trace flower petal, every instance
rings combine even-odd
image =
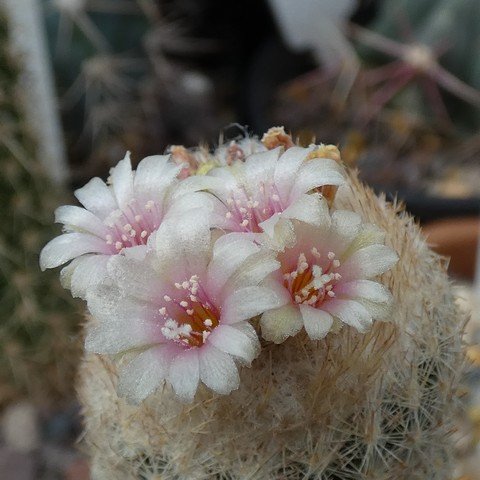
[[[335,232],[342,237],[347,241],[352,241],[359,233],[362,225],[362,221],[361,217],[356,213],[351,211],[339,210],[335,210],[332,215],[332,226]]]
[[[358,298],[363,298],[370,301],[378,303],[390,303],[392,300],[392,295],[386,286],[380,283],[368,280],[355,280],[350,282],[340,283],[335,289],[335,294],[345,295],[351,298],[357,299]]]
[[[104,281],[108,274],[107,269],[107,263],[111,257],[108,255],[86,255],[77,259],[76,265],[72,273],[70,281],[70,289],[73,297],[78,297],[85,299],[88,288],[91,288],[99,284]]]
[[[273,308],[277,308],[285,304],[286,300],[280,296],[270,288],[262,286],[250,286],[235,291],[225,299],[222,309],[222,323],[231,324],[249,319],[253,317]]]
[[[213,247],[212,259],[208,267],[208,277],[210,281],[209,286],[216,295],[221,290],[227,281],[245,260],[251,255],[260,251],[260,247],[254,243],[249,236],[237,233],[232,233],[222,236],[216,241]]]
[[[179,268],[183,268],[188,270],[192,273],[200,274],[205,271],[211,248],[211,241],[210,212],[197,208],[185,212],[180,218],[170,216],[163,221],[155,235],[156,244],[154,248],[159,261],[166,265],[177,264]]]
[[[98,216],[102,220],[107,217],[110,213],[118,208],[117,203],[109,187],[99,178],[95,177],[90,180],[85,186],[75,191],[74,194],[87,210]]]
[[[132,298],[123,296],[116,286],[110,285],[100,285],[87,292],[87,301],[89,310],[96,321],[88,330],[85,342],[85,348],[90,352],[113,354],[124,352],[133,348],[142,348],[148,345],[164,343],[165,339],[159,327],[159,318],[158,309],[154,305],[138,301]]]
[[[82,232],[90,233],[104,239],[108,232],[107,228],[99,218],[91,212],[83,208],[76,206],[67,205],[59,207],[55,210],[55,222],[64,224],[69,230],[76,230]]]
[[[228,280],[222,293],[225,296],[234,291],[249,286],[256,286],[261,282],[271,273],[275,271],[279,268],[280,264],[275,257],[275,252],[264,248],[251,255],[243,262],[235,273]]]
[[[197,348],[193,348],[177,355],[172,362],[169,374],[169,380],[178,396],[185,402],[191,402],[193,399],[197,389],[199,381],[199,356]]]
[[[260,321],[262,336],[264,339],[279,344],[285,341],[290,336],[292,336],[299,332],[303,326],[303,321],[298,307],[291,304],[288,304],[279,308],[268,311],[264,313]]]
[[[40,256],[40,266],[42,271],[48,268],[54,268],[65,263],[74,258],[87,253],[109,253],[105,240],[99,238],[90,234],[80,233],[67,233],[59,236],[50,241],[42,250]]]
[[[391,268],[398,260],[398,255],[390,248],[384,245],[375,244],[360,249],[356,251],[348,258],[344,261],[338,271],[342,276],[345,281],[350,279],[361,278],[372,278],[385,272]]]
[[[212,171],[207,175],[194,175],[183,180],[177,186],[172,194],[175,199],[181,197],[187,193],[203,191],[209,190],[214,191],[224,191],[225,187],[225,182],[216,176],[212,175],[213,171]],[[233,175],[229,172],[224,172],[224,168],[217,168],[217,170],[228,175],[229,183],[235,182]]]
[[[253,185],[259,185],[262,180],[270,183],[274,175],[275,167],[282,150],[280,147],[274,149],[262,152],[255,153],[249,156],[242,165],[244,167],[242,170],[242,182],[245,186],[247,190]]]
[[[124,159],[119,162],[110,172],[110,179],[115,197],[120,208],[123,209],[127,207],[128,203],[133,197],[133,175],[130,157],[130,152],[127,152]]]
[[[257,336],[252,337],[232,326],[226,325],[219,325],[206,340],[220,350],[224,352],[239,358],[249,365],[260,352],[260,345]]]
[[[205,385],[217,393],[222,394],[228,394],[239,387],[239,377],[237,368],[232,358],[227,354],[219,350],[212,345],[206,343],[199,351],[200,378]]]
[[[318,226],[324,226],[328,228],[330,224],[330,216],[327,202],[317,194],[302,194],[299,198],[292,203],[282,214],[282,218],[289,218],[294,219]]]
[[[333,316],[338,318],[342,322],[355,328],[360,332],[366,332],[372,323],[372,317],[366,308],[358,302],[352,300],[336,299],[324,303],[321,307]]]
[[[181,165],[176,165],[171,162],[169,155],[157,155],[144,158],[137,166],[134,179],[134,186],[135,194],[143,196],[146,201],[155,198],[158,202],[159,197],[163,198],[166,189],[176,182],[176,178],[182,167]]]
[[[283,218],[282,214],[277,213],[273,215],[268,219],[258,224],[265,233],[261,239],[262,243],[269,248],[277,251],[282,250],[287,246],[292,246],[295,242],[295,235],[292,223],[288,218]]]
[[[345,174],[343,169],[336,161],[329,159],[313,159],[305,162],[301,167],[298,172],[296,180],[290,195],[290,199],[293,199],[300,195],[308,192],[315,188],[327,185],[339,186],[345,182]]]
[[[308,305],[299,305],[300,311],[303,318],[305,329],[309,337],[313,340],[319,340],[325,337],[331,329],[333,322],[333,317],[328,313],[320,309],[312,307]]]
[[[274,182],[277,188],[280,197],[283,202],[287,202],[289,197],[290,191],[294,183],[296,176],[298,170],[309,154],[313,149],[313,147],[304,148],[295,146],[286,150],[280,157],[277,163],[274,175]]]
[[[163,289],[164,285],[161,278],[153,268],[150,261],[140,261],[120,255],[112,256],[108,264],[108,273],[112,279],[123,293],[133,297],[147,301],[151,301],[156,298]],[[150,258],[154,254],[150,252]]]
[[[166,377],[173,353],[170,346],[165,345],[151,348],[141,353],[128,363],[122,366],[119,371],[119,381],[117,389],[120,396],[126,397],[129,402],[137,404],[154,392]]]

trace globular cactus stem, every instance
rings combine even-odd
[[[262,353],[249,368],[240,369],[240,388],[223,397],[205,388],[199,388],[192,404],[180,403],[171,388],[163,386],[138,405],[132,405],[117,394],[117,364],[114,358],[86,353],[81,366],[79,389],[85,423],[85,441],[92,458],[92,474],[94,479],[235,479],[404,480],[451,479],[453,418],[457,406],[456,395],[463,364],[462,343],[464,319],[457,309],[445,261],[429,249],[419,228],[400,206],[390,204],[359,182],[356,173],[350,171],[346,184],[338,189],[333,208],[353,211],[365,221],[383,230],[386,235],[386,245],[398,253],[399,262],[380,278],[393,294],[394,306],[385,322],[377,322],[364,334],[348,326],[317,341],[311,341],[303,331],[279,344],[262,341]],[[96,321],[89,320],[90,329]]]

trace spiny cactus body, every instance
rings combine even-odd
[[[63,290],[54,275],[43,276],[38,266],[38,253],[41,247],[54,231],[50,225],[54,209],[59,200],[46,175],[37,156],[36,142],[26,117],[20,79],[21,66],[13,56],[10,47],[8,21],[0,13],[0,171],[0,219],[2,227],[0,234],[0,308],[1,312],[0,331],[0,407],[15,397],[29,394],[38,401],[53,401],[72,395],[73,371],[78,358],[74,339],[79,319],[71,299]]]
[[[461,342],[464,320],[457,310],[444,261],[429,249],[418,227],[400,207],[390,205],[362,185],[352,172],[347,184],[339,189],[335,201],[335,208],[352,210],[387,233],[386,243],[400,256],[398,264],[381,278],[392,293],[396,304],[386,322],[376,322],[368,333],[362,334],[347,326],[338,333],[313,342],[303,332],[279,345],[263,342],[263,354],[240,372],[240,388],[224,397],[200,386],[193,404],[180,403],[169,385],[165,385],[138,406],[130,405],[116,393],[117,373],[115,363],[107,358],[87,353],[82,364],[79,390],[85,419],[86,441],[92,457],[93,479],[241,479],[402,480],[449,479],[452,453],[450,436],[458,383],[462,365]]]

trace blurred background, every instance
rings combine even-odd
[[[214,145],[247,135],[262,135],[270,126],[283,125],[305,146],[312,140],[339,145],[345,164],[359,169],[361,177],[378,192],[402,201],[423,227],[432,247],[449,258],[460,307],[473,313],[466,337],[469,366],[463,394],[464,411],[458,415],[456,480],[480,480],[480,259],[476,261],[480,219],[480,0],[171,0],[0,0],[0,475],[0,479],[89,479],[88,463],[81,453],[81,425],[73,386],[81,349],[82,305],[72,300],[59,284],[57,272],[39,272],[37,255],[44,244],[60,230],[52,225],[55,206],[72,202],[72,192],[94,176],[106,177],[109,169],[131,149],[135,163],[147,155],[165,152],[171,145]]]

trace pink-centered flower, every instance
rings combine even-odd
[[[284,299],[286,305],[263,314],[261,321],[262,335],[265,339],[278,343],[297,333],[304,327],[310,338],[316,340],[323,338],[332,328],[336,322],[339,327],[343,324],[349,325],[361,332],[366,331],[375,319],[385,320],[392,300],[390,292],[383,284],[372,280],[392,267],[398,259],[396,253],[384,244],[384,234],[372,225],[362,223],[360,216],[353,212],[339,210],[333,212],[330,222],[325,222],[323,226],[318,227],[299,222],[295,224],[296,243],[278,254],[277,258],[282,267],[270,276],[268,283]]]
[[[281,147],[271,150],[252,154],[243,162],[237,162],[232,165],[213,169],[206,176],[195,176],[187,179],[183,187],[198,190],[209,190],[218,200],[215,208],[217,225],[225,231],[242,232],[260,234],[272,247],[292,234],[291,220],[298,220],[315,225],[321,225],[329,214],[326,200],[315,190],[325,186],[340,186],[345,180],[343,168],[334,160],[322,158],[314,158],[316,146],[305,148],[295,146],[285,150]]]
[[[133,402],[139,402],[155,391],[165,381],[170,383],[178,396],[185,401],[192,401],[200,381],[218,394],[228,394],[239,386],[237,363],[248,364],[258,355],[260,347],[256,332],[247,320],[283,303],[271,288],[259,285],[265,277],[279,266],[274,253],[260,247],[247,236],[234,233],[222,236],[213,242],[205,213],[201,208],[185,214],[180,220],[164,221],[158,231],[152,249],[142,258],[132,258],[129,252],[113,258],[108,267],[112,282],[89,291],[87,298],[89,309],[98,323],[89,330],[86,340],[86,349],[91,352],[120,355],[124,360],[119,372],[119,392]]]
[[[170,162],[168,156],[154,156],[143,159],[139,164],[136,171],[132,171],[129,152],[110,172],[109,185],[97,177],[92,179],[83,187],[75,191],[75,195],[85,208],[74,206],[62,206],[55,211],[55,221],[64,225],[64,233],[48,243],[41,252],[40,263],[42,270],[59,266],[73,260],[69,265],[62,270],[61,277],[65,286],[71,289],[73,295],[84,297],[88,287],[102,280],[105,276],[107,263],[110,258],[133,247],[140,248],[145,247],[150,236],[159,226],[169,210],[173,210],[170,190],[178,181],[176,177],[182,166],[177,166]]]

